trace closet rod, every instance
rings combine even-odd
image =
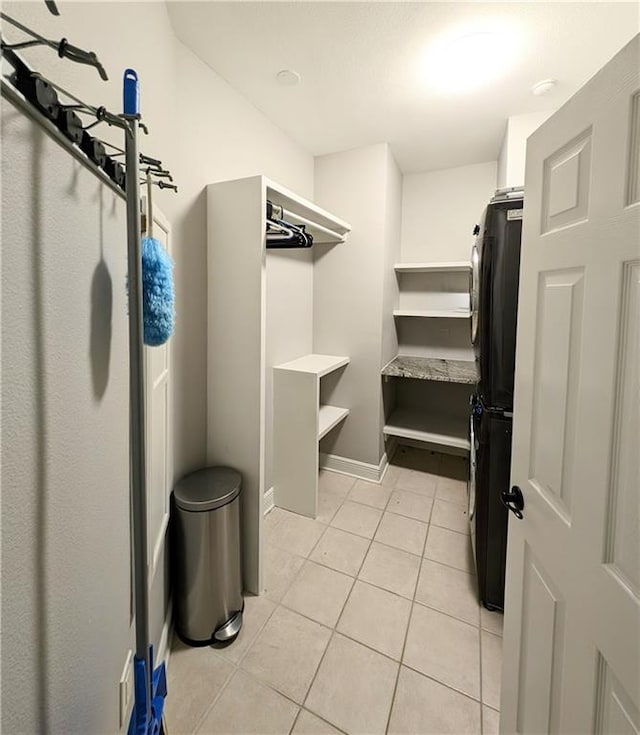
[[[333,240],[342,244],[345,240],[345,236],[336,232],[302,216],[283,208],[283,218],[293,220],[308,227],[311,227],[329,236]]]

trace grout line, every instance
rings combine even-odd
[[[205,710],[203,714],[197,722],[194,728],[194,733],[197,734],[207,717],[226,689],[238,670],[238,666],[230,662],[225,659],[226,662],[232,664],[233,669],[230,674],[214,696],[209,706]]]
[[[423,602],[419,600],[415,599],[414,603],[424,608],[434,611],[451,618],[459,622],[461,622],[479,630],[481,630],[480,625],[472,623],[467,619],[459,617],[452,613],[441,609],[429,604]]]
[[[385,729],[385,733],[388,733],[391,721],[391,718],[395,702],[401,669],[404,659],[405,651],[414,610],[415,601],[415,597],[421,576],[422,568],[424,561],[424,554],[426,547],[430,524],[428,524],[422,547],[422,553],[420,558],[420,562],[412,596],[410,612],[403,639],[403,643],[400,655],[400,664],[397,671],[389,712]],[[432,502],[429,520],[430,520],[433,507],[433,502]]]

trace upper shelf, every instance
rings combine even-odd
[[[286,370],[316,374],[319,378],[344,366],[349,363],[349,357],[343,356],[333,356],[314,354],[310,354],[292,361],[274,366],[274,369]]]
[[[471,314],[468,307],[454,307],[456,308],[421,310],[417,310],[397,309],[393,311],[393,315],[399,317],[441,318],[469,318]]]
[[[464,272],[470,270],[470,262],[464,261],[459,262],[453,262],[431,263],[427,262],[419,263],[397,263],[393,266],[396,272],[429,272],[433,273],[446,272]]]
[[[307,231],[311,233],[316,243],[343,242],[346,236],[351,230],[350,224],[277,183],[265,178],[267,199],[282,206],[297,224],[304,224]]]
[[[406,356],[399,355],[382,369],[382,375],[461,384],[475,384],[478,379],[477,366],[474,361]]]

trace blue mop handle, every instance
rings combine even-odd
[[[129,68],[124,71],[123,90],[123,110],[125,115],[135,116],[139,114],[140,106],[140,90],[138,76],[134,69]]]

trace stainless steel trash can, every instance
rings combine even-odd
[[[244,604],[242,593],[239,518],[239,499],[241,488],[241,474],[230,467],[210,467],[189,474],[177,483],[173,493],[173,583],[177,633],[184,642],[193,646],[232,641],[240,631]]]

